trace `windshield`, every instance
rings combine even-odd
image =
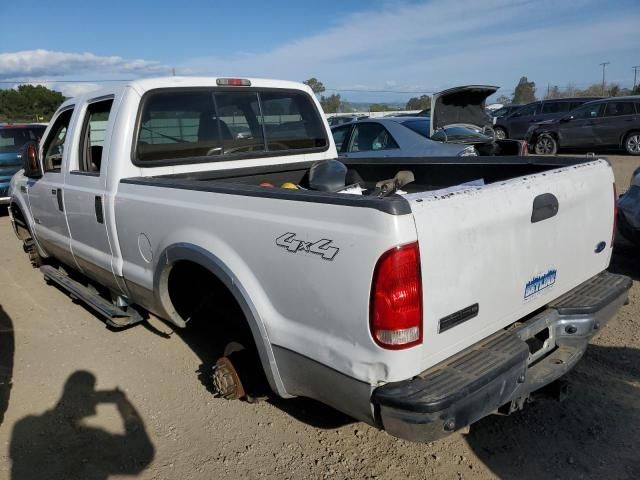
[[[0,153],[13,153],[18,152],[23,145],[29,141],[39,141],[45,128],[44,126],[42,127],[16,127],[0,128]]]
[[[490,140],[488,137],[482,134],[480,129],[474,127],[460,126],[450,126],[435,132],[432,138],[430,139],[443,142],[448,141],[486,141]],[[430,124],[430,120],[428,117],[427,119],[413,120],[402,122],[403,125],[426,138],[429,138]]]

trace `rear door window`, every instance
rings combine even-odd
[[[258,157],[279,152],[288,152],[292,154],[296,151],[326,150],[328,143],[324,125],[312,100],[303,92],[280,90],[258,90],[203,89],[199,91],[169,91],[153,92],[147,95],[141,108],[134,164],[145,166],[212,161],[231,160],[239,156]]]
[[[88,105],[84,121],[80,146],[78,170],[88,172],[100,172],[102,162],[104,141],[110,111],[113,103],[112,99],[100,101]]]
[[[604,116],[608,117],[617,116],[627,115],[631,115],[635,113],[634,106],[632,102],[610,102],[606,104]]]
[[[568,102],[544,102],[542,109],[542,114],[553,114],[565,112],[569,111],[570,103]]]
[[[523,117],[528,116],[535,115],[539,104],[535,103],[537,104],[531,104],[521,108],[512,115],[511,114],[511,118]]]
[[[353,132],[350,139],[349,152],[374,151],[400,148],[391,135],[384,126],[378,123],[366,122],[360,122],[353,127]]]

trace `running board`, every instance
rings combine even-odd
[[[105,318],[107,324],[114,328],[125,328],[145,320],[137,311],[131,308],[127,311],[123,310],[75,280],[71,279],[68,275],[49,265],[40,266],[40,271],[42,272],[47,283],[54,283],[69,293],[72,299],[81,301],[101,316]]]

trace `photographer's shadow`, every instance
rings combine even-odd
[[[12,480],[47,479],[62,479],[105,480],[111,475],[133,475],[141,473],[150,463],[154,456],[154,448],[144,426],[143,420],[123,392],[117,389],[109,391],[95,391],[95,375],[85,371],[77,371],[68,378],[61,397],[55,407],[38,416],[28,416],[16,423],[12,433],[10,451],[12,463]],[[98,428],[84,424],[84,419],[95,415],[97,404],[114,404],[124,422],[124,434],[114,434]]]

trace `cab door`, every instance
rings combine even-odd
[[[74,143],[74,151],[70,153],[70,161],[65,180],[65,205],[71,240],[71,246],[76,262],[85,275],[115,290],[120,290],[112,269],[112,261],[113,255],[105,219],[104,209],[106,192],[108,141],[110,134],[110,114],[114,101],[114,97],[106,98],[102,97],[88,102],[81,111],[78,126],[79,132]]]
[[[71,266],[76,267],[71,250],[69,231],[65,216],[64,201],[64,183],[63,166],[68,163],[69,151],[71,142],[68,135],[75,107],[71,105],[60,110],[52,120],[52,125],[41,143],[40,156],[43,168],[43,176],[37,179],[29,179],[26,184],[31,212],[34,223],[34,234],[39,245],[48,254]]]

